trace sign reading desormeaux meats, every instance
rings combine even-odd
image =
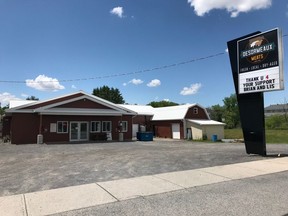
[[[237,41],[238,62],[239,84],[239,94],[269,91],[280,90],[284,89],[283,66],[282,38],[281,33],[279,29],[274,29],[269,31],[259,34]]]

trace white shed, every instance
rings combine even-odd
[[[212,140],[212,136],[216,135],[217,136],[217,140],[220,140],[224,138],[224,128],[225,124],[221,122],[219,122],[212,120],[194,120],[188,119],[186,122],[186,126],[189,131],[191,129],[192,140],[201,140],[205,137],[207,137],[208,140]]]

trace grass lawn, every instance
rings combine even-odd
[[[288,145],[288,130],[266,130],[266,143],[287,143]],[[243,136],[242,129],[225,129],[224,133],[225,139],[243,139]]]
[[[224,132],[224,138],[227,139],[243,139],[243,136],[242,129],[225,129]]]

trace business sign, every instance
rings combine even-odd
[[[283,65],[282,38],[281,33],[279,29],[274,29],[269,31],[262,33],[237,41],[238,64],[239,82],[239,94],[259,92],[279,90],[284,90]]]

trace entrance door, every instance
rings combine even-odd
[[[70,141],[84,141],[88,140],[88,122],[70,122]]]
[[[175,139],[180,139],[180,124],[172,124],[172,138]]]
[[[139,132],[139,124],[133,124],[132,127],[132,135],[134,139],[137,135],[137,132]]]

